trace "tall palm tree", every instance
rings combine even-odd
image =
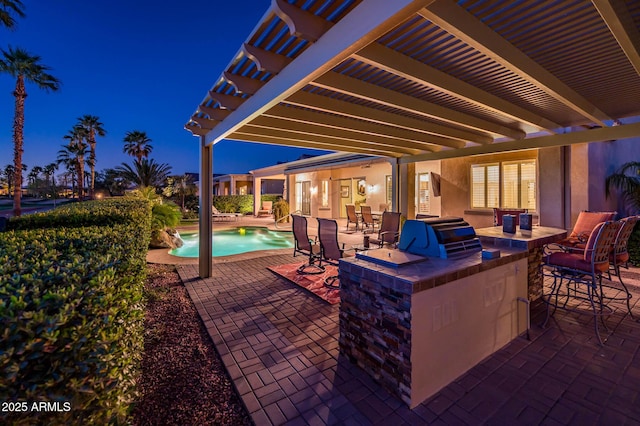
[[[106,132],[103,127],[103,123],[101,123],[99,117],[90,115],[85,115],[77,119],[79,120],[79,125],[85,129],[87,133],[87,141],[90,148],[90,152],[88,162],[90,169],[91,177],[89,189],[89,194],[92,199],[94,198],[95,178],[96,152],[96,136],[105,136]]]
[[[171,168],[167,163],[159,164],[152,160],[143,159],[143,160],[133,162],[133,167],[125,163],[115,169],[120,174],[122,178],[134,183],[139,187],[158,187],[162,185],[169,175]]]
[[[27,95],[25,82],[33,83],[46,91],[57,91],[60,86],[60,81],[48,72],[49,68],[40,63],[41,57],[29,54],[25,49],[9,47],[7,51],[1,49],[2,55],[0,62],[0,72],[7,73],[16,79],[16,85],[13,94],[15,98],[15,113],[13,127],[14,153],[14,163],[15,171],[14,186],[20,190],[22,183],[22,160],[24,141],[24,106]],[[14,216],[21,216],[21,190],[14,191]]]
[[[126,133],[124,140],[125,144],[123,151],[125,153],[136,158],[138,163],[142,162],[142,158],[147,158],[153,148],[150,143],[152,140],[147,136],[145,132],[135,130]]]
[[[69,144],[58,153],[62,155],[63,160],[67,157],[73,157],[74,161],[70,163],[75,167],[76,173],[78,193],[79,200],[82,200],[84,196],[84,175],[85,157],[87,153],[87,147],[85,140],[87,133],[85,129],[79,125],[75,125],[64,138],[69,140]]]
[[[0,0],[0,24],[10,29],[14,29],[16,23],[14,15],[21,18],[25,17],[24,6],[20,0]]]
[[[12,193],[14,177],[15,177],[15,168],[13,165],[9,164],[4,168],[4,172],[6,180],[8,192],[8,195],[11,195]]]

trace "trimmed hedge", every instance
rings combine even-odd
[[[4,418],[15,424],[31,424],[68,423],[97,424],[126,422],[130,406],[136,395],[135,385],[143,346],[143,324],[144,316],[142,292],[146,271],[146,250],[149,244],[151,208],[148,202],[135,200],[108,200],[78,204],[32,217],[26,216],[9,222],[13,225],[36,228],[0,233],[0,378],[0,401],[57,401],[70,403],[70,411],[47,413],[16,413]],[[61,227],[61,223],[75,225],[97,223],[91,226]]]

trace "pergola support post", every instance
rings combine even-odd
[[[204,136],[201,137],[200,164],[200,174],[199,178],[200,182],[199,225],[199,274],[201,278],[207,278],[212,276],[212,200],[213,176],[213,144],[206,144]]]

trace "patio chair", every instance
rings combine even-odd
[[[581,211],[572,230],[572,231],[567,238],[557,242],[557,244],[566,248],[575,248],[582,249],[584,248],[589,237],[596,225],[602,222],[613,220],[617,212],[597,212]]]
[[[612,314],[613,309],[604,302],[610,299],[604,293],[602,282],[603,274],[609,270],[610,262],[610,254],[617,234],[621,226],[619,222],[607,221],[596,225],[589,237],[583,253],[556,251],[544,257],[541,267],[543,277],[554,278],[549,295],[543,294],[542,299],[547,305],[547,312],[543,327],[558,308],[593,316],[595,333],[599,343],[603,345],[598,324],[598,317],[605,328],[604,316]],[[564,286],[566,292],[559,293]],[[574,304],[568,304],[573,297]]]
[[[349,226],[351,223],[355,224],[355,229],[357,232],[360,221],[357,214],[355,209],[355,205],[351,204],[347,204],[346,206],[347,220],[347,231],[349,230]]]
[[[344,244],[340,245],[338,241],[338,226],[336,220],[318,218],[318,234],[321,251],[321,259],[320,263],[325,262],[329,264],[337,266],[340,258],[344,257]],[[326,278],[324,282],[324,286],[331,288],[340,288],[339,277],[337,274]]]
[[[321,254],[321,250],[316,238],[313,239],[309,238],[308,231],[307,221],[306,217],[298,215],[290,215],[293,219],[293,231],[295,243],[294,246],[294,257],[299,253],[308,256],[308,262],[302,265],[297,269],[297,273],[311,275],[323,273],[325,269],[320,263]]]
[[[375,227],[377,220],[373,218],[372,211],[371,206],[361,205],[361,212],[362,224],[361,228],[365,233],[364,226],[366,226],[368,231],[369,226],[371,226],[370,232],[375,232]]]
[[[220,219],[232,219],[237,220],[237,218],[241,215],[238,213],[223,213],[219,212],[215,206],[212,206],[212,218],[213,220]]]
[[[382,247],[386,244],[393,246],[397,244],[399,237],[399,230],[401,213],[397,212],[389,212],[385,211],[382,215],[381,224],[378,233],[378,237],[369,241],[373,244],[376,244]]]
[[[519,215],[523,213],[527,213],[527,209],[509,209],[493,208],[494,218],[494,226],[503,226],[503,216],[508,214],[509,215],[515,215],[515,225],[518,226],[519,224]]]
[[[257,215],[258,217],[263,216],[268,216],[272,214],[273,201],[262,201],[261,209],[258,210]]]

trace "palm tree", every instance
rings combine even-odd
[[[0,24],[10,29],[14,29],[16,23],[15,19],[13,15],[21,18],[25,17],[24,6],[20,0],[0,0]]]
[[[72,179],[72,184],[74,183],[78,190],[78,197],[81,201],[84,195],[83,189],[84,181],[84,157],[87,151],[87,146],[83,143],[71,143],[68,145],[62,145],[62,149],[58,151],[58,156],[57,160],[58,164],[64,164],[68,171],[74,171],[75,179]]]
[[[41,166],[34,166],[31,170],[27,176],[29,183],[29,191],[34,193],[31,195],[40,195],[39,186],[39,182],[38,180],[43,170]]]
[[[76,171],[78,194],[79,200],[82,200],[84,196],[84,184],[85,158],[87,151],[87,147],[85,140],[87,137],[87,130],[79,125],[75,125],[63,138],[69,140],[68,148],[67,149],[70,155],[75,155],[75,160],[74,164]]]
[[[12,195],[13,181],[14,181],[15,173],[15,169],[13,165],[9,164],[4,169],[4,174],[6,178],[7,187],[8,191],[8,195]]]
[[[54,162],[46,165],[43,169],[43,173],[45,177],[47,185],[50,185],[49,188],[54,201],[54,206],[55,208],[57,195],[55,185],[55,175],[54,177],[55,172],[58,168],[58,164]]]
[[[606,186],[606,196],[609,197],[612,188],[614,188],[620,191],[624,201],[632,208],[640,212],[640,162],[636,161],[623,164],[614,174],[607,177],[605,182]]]
[[[171,168],[167,163],[159,164],[152,160],[142,159],[144,160],[134,162],[132,167],[128,164],[124,163],[120,166],[116,168],[116,171],[125,179],[135,184],[139,187],[150,187],[148,186],[158,187],[162,185],[169,175]]]
[[[150,154],[153,148],[150,144],[151,140],[146,134],[145,132],[135,130],[126,133],[124,140],[125,144],[123,152],[136,158],[138,163],[139,163]]]
[[[20,190],[22,183],[22,160],[24,141],[24,106],[27,95],[25,81],[33,83],[46,91],[57,91],[60,86],[60,81],[47,72],[50,68],[40,63],[41,59],[38,55],[31,55],[26,51],[20,48],[14,48],[9,47],[7,51],[1,50],[3,57],[0,61],[0,72],[8,73],[17,80],[13,94],[15,98],[15,113],[13,127],[15,180],[13,185]],[[21,190],[14,191],[14,216],[21,216]]]
[[[91,178],[89,189],[90,190],[89,194],[92,199],[94,198],[95,178],[96,152],[96,136],[105,136],[106,132],[103,127],[103,123],[101,123],[99,117],[90,115],[85,115],[77,119],[79,120],[79,125],[85,129],[87,133],[87,139],[90,149],[90,153],[88,163],[90,167]]]

